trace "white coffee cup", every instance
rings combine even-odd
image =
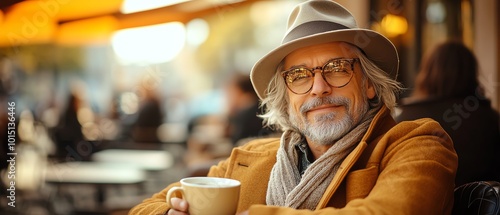
[[[189,203],[189,215],[235,215],[237,208],[239,199],[239,195],[241,183],[237,180],[225,178],[207,177],[189,177],[189,178],[180,179],[181,187],[173,187],[167,192],[166,199],[170,206],[173,193],[180,193],[184,199]]]

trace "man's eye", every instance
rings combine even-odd
[[[324,72],[325,74],[330,73],[346,73],[349,67],[348,63],[346,62],[340,61],[342,62],[331,62],[327,64],[324,68]]]
[[[343,67],[333,67],[331,68],[325,68],[324,73],[343,73],[348,71]]]
[[[287,81],[288,83],[292,83],[298,81],[309,78],[310,77],[309,73],[306,69],[300,68],[301,69],[296,69],[292,71],[289,72],[287,76]]]

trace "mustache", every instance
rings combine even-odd
[[[349,111],[350,101],[350,100],[344,97],[340,97],[336,96],[337,97],[328,97],[314,98],[304,103],[300,108],[300,112],[304,114],[306,112],[312,109],[322,105],[328,105],[345,106]]]

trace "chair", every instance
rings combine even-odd
[[[452,214],[455,215],[500,215],[500,182],[494,181],[475,181],[460,186],[455,188],[454,195],[454,204]]]

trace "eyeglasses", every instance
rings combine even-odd
[[[335,58],[337,59],[332,59],[325,63],[322,67],[318,66],[310,69],[305,67],[296,67],[282,72],[281,76],[282,75],[285,81],[286,85],[293,93],[298,94],[303,94],[308,93],[312,89],[314,81],[315,70],[321,70],[321,74],[324,80],[332,87],[337,88],[341,88],[347,85],[353,77],[354,63],[360,59],[356,58],[351,59],[339,58]]]

